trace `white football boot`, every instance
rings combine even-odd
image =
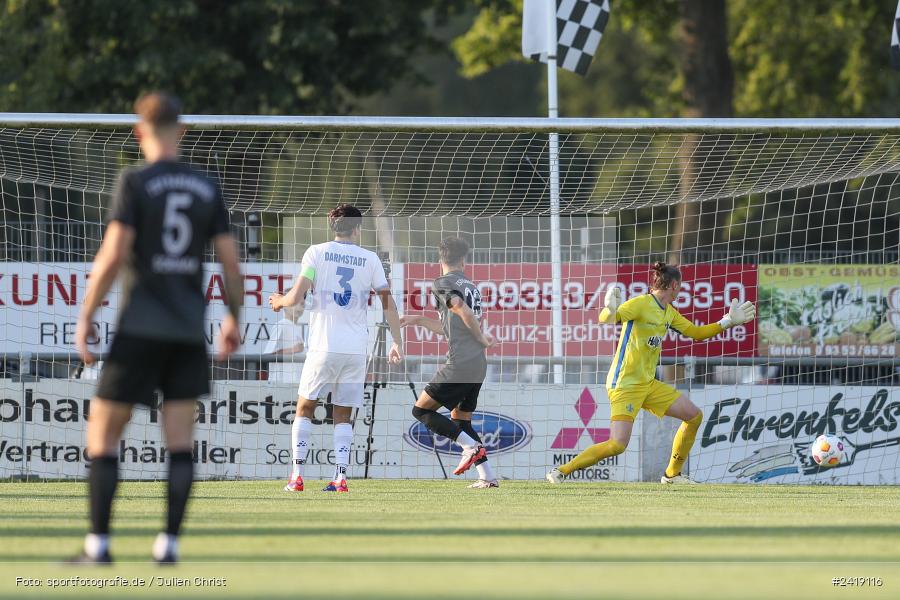
[[[561,484],[565,476],[558,468],[554,468],[549,472],[547,473],[546,478],[550,483],[557,484]]]
[[[666,484],[679,484],[696,485],[699,483],[692,480],[688,477],[680,474],[673,477],[668,477],[664,474],[661,478],[661,483]]]
[[[498,480],[490,480],[480,479],[466,487],[473,489],[479,489],[500,488]]]

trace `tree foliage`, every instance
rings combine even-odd
[[[339,113],[348,110],[357,99],[389,88],[399,81],[423,77],[415,68],[422,55],[438,48],[432,25],[464,6],[462,0],[369,0],[365,2],[269,0],[155,0],[151,2],[123,2],[119,0],[5,0],[0,7],[0,111],[126,112],[139,92],[153,87],[176,90],[192,113]]]
[[[785,2],[777,0],[731,0],[727,3],[729,52],[735,75],[734,116],[892,116],[900,114],[900,76],[888,68],[889,29],[897,3],[892,0],[847,0],[840,2]],[[653,1],[621,0],[612,3],[612,17],[587,78],[560,71],[560,103],[563,116],[601,116],[662,117],[683,115],[683,52],[679,22],[680,1],[674,0]],[[463,75],[474,76],[510,61],[520,61],[521,0],[512,0],[484,7],[469,30],[453,44]]]
[[[453,41],[452,47],[460,62],[460,73],[469,78],[482,75],[512,60],[524,60],[520,53],[510,51],[520,46],[521,35],[523,0],[500,0],[496,2],[490,2],[477,13],[469,29]]]
[[[735,103],[738,114],[744,116],[790,117],[857,116],[896,116],[900,105],[900,75],[889,68],[889,52],[890,28],[896,7],[894,0],[846,0],[839,2],[780,2],[776,0],[742,0],[732,3],[730,18],[733,28],[731,39],[731,54],[738,76]]]

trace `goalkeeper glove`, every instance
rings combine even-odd
[[[612,284],[608,289],[605,295],[605,307],[613,313],[615,313],[618,308],[622,303],[622,293],[620,288]]]
[[[728,312],[725,315],[718,323],[723,329],[727,329],[735,325],[743,324],[755,318],[756,308],[750,301],[746,301],[742,304],[738,305],[738,299],[732,299]]]

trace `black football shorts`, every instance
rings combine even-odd
[[[99,398],[128,403],[155,406],[155,391],[160,389],[164,400],[192,399],[209,393],[210,366],[205,345],[152,339],[117,333],[114,338],[101,372],[96,394]]]
[[[479,393],[486,375],[487,365],[486,358],[482,355],[462,363],[448,363],[441,367],[424,389],[430,397],[449,410],[456,408],[465,412],[473,412],[476,408]]]

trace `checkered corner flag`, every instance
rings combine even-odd
[[[610,15],[609,0],[555,0],[557,25],[557,66],[584,76],[597,49]],[[548,23],[550,4],[547,0],[524,0],[522,39],[522,52],[525,57],[546,63],[548,55]]]
[[[899,1],[893,22],[892,31],[891,50],[890,54],[891,60],[891,66],[895,69],[900,70],[900,3]]]

